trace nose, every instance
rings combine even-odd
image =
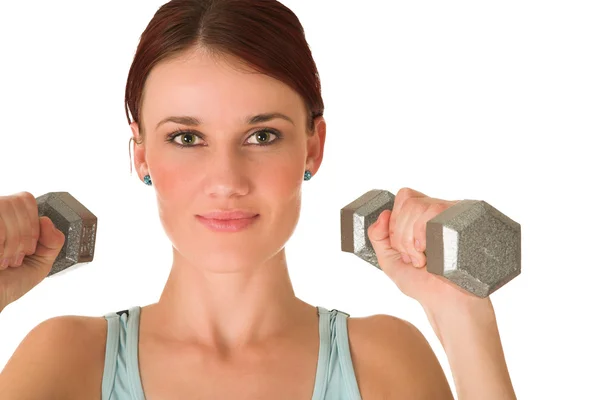
[[[236,156],[235,151],[223,151],[218,153],[213,154],[208,161],[202,165],[205,169],[203,176],[205,176],[204,191],[205,195],[214,198],[224,198],[247,195],[250,185],[247,175],[251,170],[238,153]]]

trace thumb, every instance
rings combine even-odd
[[[383,210],[380,214],[376,222],[369,227],[367,231],[368,236],[377,257],[378,262],[382,270],[389,275],[391,271],[389,266],[401,258],[400,253],[391,246],[389,227],[391,212],[390,210]]]
[[[65,242],[65,237],[63,233],[57,229],[48,217],[44,216],[39,219],[40,227],[40,234],[36,250],[34,256],[52,265],[59,254]]]

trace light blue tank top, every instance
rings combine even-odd
[[[111,313],[104,315],[108,326],[104,370],[102,384],[102,400],[145,400],[139,372],[138,355],[138,341],[140,306],[135,306],[127,310]],[[312,400],[361,400],[350,353],[347,326],[347,320],[349,314],[336,310],[328,310],[322,307],[317,307],[319,318],[319,326],[320,344],[315,386],[313,391]]]

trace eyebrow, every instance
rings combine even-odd
[[[265,113],[247,117],[246,122],[251,125],[266,122],[278,118],[283,119],[288,121],[295,126],[295,125],[292,119],[286,115],[281,113],[276,112],[274,113]],[[202,120],[198,118],[191,116],[169,116],[160,121],[157,125],[155,129],[157,129],[163,124],[168,122],[172,122],[188,126],[198,126],[202,124]]]

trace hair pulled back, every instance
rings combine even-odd
[[[206,50],[215,55],[224,54],[234,56],[253,69],[287,84],[304,99],[308,116],[307,127],[309,134],[314,133],[314,118],[323,115],[324,109],[319,75],[301,24],[294,13],[276,0],[172,0],[160,7],[142,34],[128,75],[125,94],[125,109],[129,125],[134,121],[139,124],[141,137],[143,134],[141,110],[145,82],[153,67],[162,61],[174,58],[196,48]]]

